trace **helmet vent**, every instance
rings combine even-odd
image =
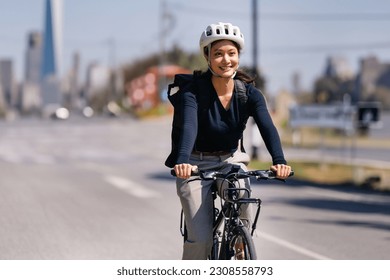
[[[202,53],[204,52],[204,48],[208,46],[213,42],[219,40],[230,40],[238,44],[241,51],[244,47],[244,37],[240,30],[238,26],[234,26],[230,23],[224,23],[220,22],[218,23],[209,25],[204,32],[203,32],[199,41],[200,47]]]

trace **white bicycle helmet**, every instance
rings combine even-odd
[[[208,46],[215,41],[227,39],[237,43],[240,48],[240,52],[244,47],[244,37],[240,30],[238,26],[234,26],[230,23],[226,23],[220,22],[216,24],[212,24],[207,27],[205,31],[203,31],[201,35],[199,45],[200,43],[200,49],[202,54],[204,54],[204,49]]]

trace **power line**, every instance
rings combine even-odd
[[[260,12],[259,15],[262,21],[264,20],[267,21],[390,21],[390,13],[376,12],[369,12],[363,13],[359,12],[353,13],[354,12],[348,13],[286,13],[282,12],[278,13],[265,13]],[[232,10],[215,9],[205,8],[197,6],[186,5],[181,2],[174,2],[176,3],[171,3],[170,7],[177,10],[195,15],[210,15],[215,16],[215,14],[229,15],[236,16],[237,18],[248,17],[250,12],[241,12],[236,10],[232,11]]]
[[[264,52],[276,54],[291,53],[296,53],[319,52],[339,50],[348,50],[352,51],[354,50],[377,49],[386,49],[390,48],[390,41],[385,42],[378,42],[362,44],[342,44],[336,45],[338,44],[332,45],[314,45],[310,46],[306,45],[300,46],[278,46],[268,47],[262,48]]]
[[[283,21],[390,21],[390,13],[261,13],[262,20]]]
[[[216,14],[219,15],[223,14],[224,15],[229,14],[233,16],[241,17],[244,16],[248,16],[248,13],[239,12],[235,10],[236,11],[232,11],[217,9],[204,8],[197,6],[185,5],[184,6],[182,2],[174,2],[176,3],[171,3],[170,7],[176,10],[182,11],[183,12],[187,12],[190,14],[197,15],[201,14],[204,15],[208,15],[215,16]]]

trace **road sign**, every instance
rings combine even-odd
[[[332,128],[336,128],[346,130],[352,130],[354,126],[354,114],[355,110],[354,107],[348,104],[338,104],[334,105],[307,105],[295,106],[290,109],[290,125],[292,128],[305,127]]]

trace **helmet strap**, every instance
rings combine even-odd
[[[218,74],[213,71],[210,65],[208,65],[209,70],[210,70],[213,75],[219,78],[223,78],[222,76]],[[236,70],[230,77],[232,79],[236,76],[237,72]]]
[[[211,73],[215,76],[220,78],[224,78],[222,76],[216,73],[212,70],[210,62],[208,62],[208,67]],[[237,72],[237,69],[240,67],[238,66],[236,70],[230,77],[232,79],[236,76]]]

